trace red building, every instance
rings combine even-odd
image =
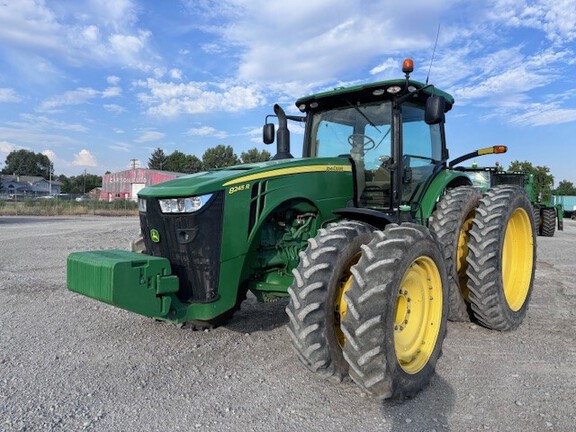
[[[184,175],[186,174],[164,171],[138,168],[104,175],[103,180],[102,189],[100,195],[100,200],[108,201],[112,201],[116,199],[125,199],[136,200],[138,192],[142,189],[147,186],[164,182]]]

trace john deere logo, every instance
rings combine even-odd
[[[158,243],[160,240],[160,236],[159,232],[156,229],[152,229],[150,232],[150,237],[153,242]]]

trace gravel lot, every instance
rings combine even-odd
[[[198,332],[156,322],[70,292],[65,287],[66,256],[72,251],[125,248],[138,231],[137,218],[66,218],[0,217],[0,431],[37,430],[152,431],[157,430],[252,431],[570,431],[576,423],[576,319],[576,221],[565,220],[565,230],[550,238],[538,238],[538,263],[536,284],[528,316],[517,331],[506,333],[492,332],[473,324],[450,323],[442,357],[431,385],[414,399],[403,403],[379,403],[362,395],[353,383],[333,384],[319,380],[300,365],[291,348],[285,328],[284,300],[273,304],[259,304],[251,297],[228,325],[209,332]]]

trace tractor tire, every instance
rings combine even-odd
[[[520,325],[526,315],[533,286],[536,261],[536,232],[531,203],[522,187],[506,185],[494,187],[487,192],[481,200],[470,232],[468,261],[469,297],[473,314],[479,323],[490,329],[505,331],[514,330]]]
[[[553,237],[555,232],[556,224],[556,212],[554,208],[543,208],[542,211],[542,223],[540,231],[540,235],[546,237]]]
[[[541,211],[540,207],[537,207],[533,206],[533,213],[535,225],[536,234],[541,236],[542,224]]]
[[[358,263],[352,268],[353,282],[344,297],[349,312],[343,318],[342,329],[346,339],[343,351],[344,357],[350,366],[349,373],[353,380],[367,393],[381,400],[391,398],[400,400],[413,397],[428,384],[435,372],[436,363],[442,352],[442,345],[446,332],[448,309],[448,281],[441,244],[433,233],[425,227],[410,223],[399,225],[391,224],[383,231],[376,231],[371,242],[362,247],[363,253]]]
[[[462,322],[470,321],[470,315],[467,301],[468,295],[467,283],[468,279],[466,274],[467,268],[468,243],[469,233],[476,210],[482,195],[479,189],[468,186],[462,186],[449,190],[438,203],[435,211],[432,215],[429,226],[437,235],[439,240],[444,246],[444,255],[449,281],[449,292],[448,299],[449,309],[448,320]]]
[[[371,240],[374,228],[368,224],[352,221],[343,221],[324,229],[320,229],[315,237],[308,240],[308,246],[300,255],[299,265],[293,270],[294,282],[288,290],[290,297],[286,310],[289,320],[287,328],[294,348],[301,362],[310,370],[331,381],[340,382],[348,376],[348,365],[342,355],[343,335],[340,329],[341,318],[346,312],[342,297],[343,293],[350,285],[352,278],[350,268],[359,260],[361,253],[361,246]]]

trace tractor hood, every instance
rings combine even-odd
[[[330,158],[306,158],[286,159],[250,164],[238,165],[221,169],[205,171],[146,187],[138,193],[138,197],[155,197],[159,198],[174,197],[185,197],[210,193],[263,179],[312,172],[338,172],[351,171],[351,164],[348,159],[341,157],[334,157]]]

